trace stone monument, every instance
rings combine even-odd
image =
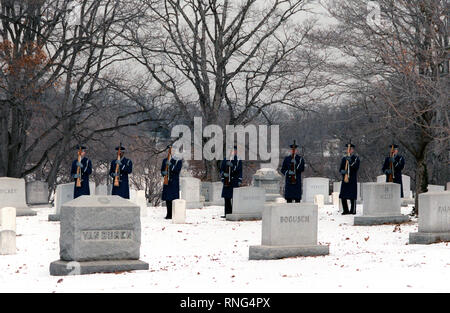
[[[265,189],[258,187],[241,187],[233,189],[232,210],[232,214],[226,214],[226,220],[231,221],[240,221],[257,220],[261,220],[263,211],[265,204]]]
[[[173,209],[172,222],[175,224],[182,224],[186,223],[186,201],[182,199],[177,199],[173,201]]]
[[[223,186],[222,182],[201,182],[201,193],[204,198],[204,206],[220,206],[224,205],[224,200],[221,196]]]
[[[262,224],[262,235],[261,246],[250,246],[249,251],[249,260],[260,260],[277,259],[301,256],[316,256],[329,254],[329,245],[317,245],[318,221],[318,210],[317,205],[310,203],[291,203],[287,204],[281,204],[264,209]]]
[[[409,217],[401,214],[400,184],[392,183],[363,183],[362,187],[364,191],[363,210],[363,216],[354,216],[354,225],[377,225],[391,223],[401,223],[409,221]]]
[[[147,217],[148,213],[147,203],[147,199],[144,190],[138,190],[136,194],[136,201],[135,203],[140,207],[140,211],[141,217]]]
[[[318,207],[318,209],[320,209],[324,208],[325,204],[324,197],[322,194],[319,194],[314,196],[314,205],[315,203]]]
[[[430,184],[426,187],[428,188],[428,192],[441,192],[445,191],[445,186],[437,185],[430,185]]]
[[[60,260],[50,263],[50,275],[55,276],[63,276],[75,274],[83,274],[145,270],[149,268],[148,264],[139,260],[140,256],[141,235],[140,208],[129,200],[116,196],[81,196],[63,205],[61,209],[60,248]]]
[[[49,204],[48,197],[49,199],[48,183],[43,181],[33,181],[31,182],[27,182],[26,185],[26,201],[28,205],[47,205]]]
[[[72,200],[74,195],[74,183],[61,184],[57,185],[55,196],[54,204],[55,208],[55,214],[51,214],[47,217],[49,221],[60,221],[60,211],[63,204]],[[89,182],[90,195],[95,195],[96,190],[95,186],[95,182]]]
[[[440,242],[450,241],[450,191],[445,191],[443,192],[430,192],[419,194],[419,208],[420,208],[418,232],[409,234],[409,244],[428,244]]]
[[[201,180],[196,178],[187,176],[183,177],[180,177],[180,199],[186,200],[186,209],[198,209],[203,208],[203,205],[200,201],[200,188]]]
[[[259,187],[265,189],[266,197],[266,202],[274,202],[277,198],[281,197],[280,192],[280,187],[282,176],[275,169],[269,168],[262,168],[257,170],[253,177],[252,185],[255,187]]]
[[[314,195],[320,194],[324,196],[325,203],[329,203],[329,178],[313,177],[303,178],[302,187],[302,202],[307,203],[314,203]]]
[[[5,207],[12,207],[16,208],[16,216],[35,216],[37,213],[29,208],[26,202],[26,193],[25,180],[21,179],[6,177],[0,177],[0,206]]]
[[[9,255],[16,254],[16,209],[12,207],[4,207],[0,209],[0,255]]]

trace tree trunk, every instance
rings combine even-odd
[[[206,181],[215,182],[220,181],[219,172],[220,172],[219,169],[218,161],[217,160],[213,160],[207,161],[209,160],[204,160],[205,167],[206,171]]]
[[[428,181],[427,164],[426,166],[425,154],[423,154],[420,158],[416,159],[417,167],[415,175],[415,204],[413,212],[414,215],[417,216],[419,215],[419,205],[418,201],[419,197],[419,194],[426,192],[427,192]],[[426,146],[423,150],[424,151],[426,150]]]

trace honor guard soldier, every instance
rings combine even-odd
[[[181,171],[182,167],[182,160],[177,159],[176,157],[172,155],[172,146],[168,146],[169,151],[167,157],[163,160],[161,168],[161,174],[164,178],[164,181],[162,195],[162,200],[166,202],[167,213],[165,219],[172,219],[172,201],[179,198],[180,185],[179,182],[179,175]]]
[[[130,198],[129,189],[129,182],[128,175],[132,173],[132,161],[124,157],[124,152],[125,148],[121,144],[114,149],[117,151],[117,158],[111,161],[111,165],[109,174],[113,179],[113,185],[111,194],[120,196],[123,198],[128,199]]]
[[[78,158],[73,161],[71,169],[71,175],[74,179],[74,199],[80,196],[85,195],[90,195],[89,182],[89,177],[92,173],[92,162],[86,156],[86,146],[77,145],[78,154]]]
[[[404,157],[398,154],[398,145],[392,144],[390,147],[390,156],[386,157],[382,168],[382,172],[386,175],[386,182],[390,182],[397,183],[401,185],[401,198],[404,197],[402,181],[402,171],[405,165],[405,161]]]
[[[242,161],[238,158],[237,153],[237,146],[234,146],[232,151],[228,160],[226,158],[222,161],[220,169],[220,174],[223,185],[222,193],[222,197],[225,201],[225,215],[221,218],[225,218],[227,214],[232,214],[232,207],[233,189],[241,186],[242,182]]]
[[[355,145],[348,143],[347,146],[347,155],[342,158],[339,170],[343,177],[343,182],[342,180],[339,198],[341,198],[343,209],[343,215],[350,214],[356,214],[357,185],[357,173],[359,169],[360,163],[360,159],[354,152]],[[351,200],[351,209],[349,212],[347,200]]]
[[[291,154],[285,157],[282,165],[281,172],[285,177],[285,198],[288,203],[296,202],[300,202],[302,197],[302,187],[301,174],[305,168],[305,163],[304,158],[297,154],[297,149],[298,147],[295,142],[290,146],[291,150]]]

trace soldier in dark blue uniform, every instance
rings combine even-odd
[[[78,158],[72,162],[71,171],[71,175],[74,179],[74,199],[80,196],[85,195],[90,195],[89,182],[89,177],[92,173],[92,162],[86,156],[86,147],[81,145],[81,162],[78,162]],[[77,170],[78,167],[80,167],[81,177],[81,187],[76,187],[76,182],[78,177]],[[80,150],[80,146],[77,146],[77,150]]]
[[[404,157],[398,154],[398,145],[394,144],[394,150],[392,160],[391,158],[390,156],[386,157],[382,168],[382,172],[386,175],[386,182],[388,182],[389,178],[388,178],[391,173],[392,175],[392,171],[390,168],[390,162],[392,161],[393,167],[393,182],[401,185],[401,198],[403,198],[404,197],[402,181],[402,171],[405,165],[405,161]],[[392,148],[392,145],[389,147]]]
[[[220,174],[223,185],[222,193],[222,197],[225,201],[225,214],[222,218],[226,217],[226,215],[232,213],[232,207],[233,189],[241,186],[242,182],[242,161],[238,158],[237,153],[237,146],[234,146],[231,158],[230,160],[224,159],[221,164],[220,170]]]
[[[120,196],[123,198],[128,199],[130,198],[129,191],[129,182],[128,175],[132,173],[132,161],[124,157],[124,152],[125,148],[120,145],[120,161],[117,159],[112,160],[111,163],[109,175],[114,179],[117,175],[119,178],[119,186],[115,186],[113,185],[111,194]],[[117,163],[119,166],[119,171],[116,175],[116,167]],[[119,151],[119,147],[116,147],[115,151]]]
[[[293,149],[293,153],[285,157],[282,165],[281,172],[285,177],[285,198],[288,203],[296,202],[300,202],[302,197],[302,187],[301,174],[305,168],[305,163],[304,158],[297,154],[297,150],[298,146],[295,143],[289,146]],[[293,158],[292,154],[296,154]]]
[[[357,174],[360,164],[360,160],[358,156],[354,152],[355,145],[349,144],[346,146],[350,145],[350,156],[344,156],[341,161],[340,168],[340,172],[342,175],[343,179],[341,184],[341,188],[339,198],[341,198],[342,203],[343,207],[343,215],[350,214],[356,214],[357,185]],[[344,178],[348,171],[345,170],[347,160],[349,164],[349,180],[347,184],[344,180]],[[348,210],[348,205],[347,200],[351,200],[351,211]]]
[[[166,202],[167,213],[165,219],[172,219],[172,201],[178,199],[179,199],[180,184],[179,183],[179,175],[181,171],[182,167],[182,160],[176,158],[176,157],[172,156],[169,161],[169,165],[167,168],[167,157],[163,160],[161,168],[161,174],[164,178],[168,174],[168,184],[163,186],[162,196],[162,200]]]

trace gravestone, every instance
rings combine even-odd
[[[275,203],[287,203],[286,199],[282,197],[278,197],[277,199],[276,197]]]
[[[430,185],[430,184],[427,186],[428,192],[441,192],[445,191],[445,186],[437,185]]]
[[[224,201],[221,197],[222,189],[223,185],[222,182],[201,182],[201,193],[204,198],[204,206],[212,206],[223,205]]]
[[[329,178],[313,177],[303,178],[302,187],[302,202],[313,203],[315,195],[320,194],[324,196],[326,203],[329,203]]]
[[[262,221],[262,237],[260,246],[250,246],[249,251],[249,260],[262,260],[277,259],[301,256],[316,256],[329,254],[329,245],[317,245],[318,221],[318,210],[317,205],[309,203],[291,203],[283,204],[273,205],[264,209]]]
[[[137,190],[130,188],[129,191],[129,196],[130,198],[128,199],[134,203],[136,203],[137,191]]]
[[[55,195],[54,205],[55,207],[55,214],[49,214],[48,219],[50,221],[60,221],[60,213],[62,205],[67,202],[73,200],[74,192],[74,182],[70,183],[57,185]],[[95,195],[96,190],[95,186],[95,182],[89,182],[90,195]]]
[[[430,244],[440,242],[450,241],[450,191],[445,191],[443,192],[430,192],[419,194],[419,206],[420,210],[419,219],[418,232],[409,234],[409,244]]]
[[[340,192],[333,192],[332,195],[332,203],[335,208],[339,210],[337,211],[341,213],[343,212],[342,203],[339,197]]]
[[[180,199],[186,200],[186,209],[196,209],[203,208],[203,204],[200,201],[200,187],[201,183],[200,179],[195,178],[186,176],[187,177],[180,177]]]
[[[413,198],[413,194],[411,188],[411,181],[410,177],[406,175],[402,175],[402,179],[404,196],[402,199],[402,206],[407,206],[411,204],[414,205],[415,201]]]
[[[186,223],[186,201],[182,199],[177,199],[173,201],[173,207],[172,222],[175,224],[182,224]]]
[[[362,187],[364,191],[363,210],[363,216],[354,216],[354,225],[377,225],[389,223],[401,223],[409,221],[409,217],[401,214],[400,184],[392,183],[363,183]]]
[[[21,179],[6,177],[0,177],[0,205],[3,207],[12,207],[16,208],[16,216],[35,216],[37,213],[29,208],[26,202],[26,193],[25,180]]]
[[[136,194],[136,202],[135,202],[140,208],[140,213],[141,217],[147,217],[148,213],[147,203],[147,199],[144,190],[138,190]]]
[[[401,204],[402,206],[406,206],[409,204],[414,204],[414,202],[411,189],[411,181],[410,177],[406,175],[402,175],[402,184],[404,196],[402,199]],[[386,183],[386,175],[379,175],[381,176],[377,176],[377,183]]]
[[[106,184],[102,184],[97,186],[96,185],[95,194],[95,195],[99,195],[104,196],[108,195],[108,186]]]
[[[16,254],[16,209],[12,207],[4,207],[0,209],[0,255],[9,255]]]
[[[450,191],[450,182],[447,182],[446,189],[448,191]]]
[[[318,207],[318,209],[320,209],[324,208],[325,203],[324,198],[325,197],[321,194],[319,195],[315,195],[314,198],[314,205],[315,203]]]
[[[405,199],[412,199],[411,183],[411,179],[410,177],[406,175],[402,175],[402,180],[404,196]]]
[[[27,204],[30,205],[48,205],[49,201],[48,200],[49,193],[48,188],[48,183],[43,181],[34,181],[32,182],[27,182],[26,185],[26,196]]]
[[[83,274],[116,272],[136,270],[145,270],[149,268],[148,264],[139,260],[140,256],[141,234],[140,209],[137,205],[126,199],[116,196],[82,196],[64,204],[61,209],[60,244],[60,260],[50,263],[50,275],[55,276],[62,276],[74,274]]]
[[[253,177],[252,186],[257,187],[264,188],[266,195],[266,202],[274,202],[277,198],[281,197],[280,192],[280,187],[282,176],[275,169],[269,168],[262,168],[257,170]]]
[[[240,221],[257,220],[261,220],[264,207],[265,203],[265,189],[258,187],[241,187],[233,189],[232,210],[232,214],[226,214],[226,220],[231,221]]]

